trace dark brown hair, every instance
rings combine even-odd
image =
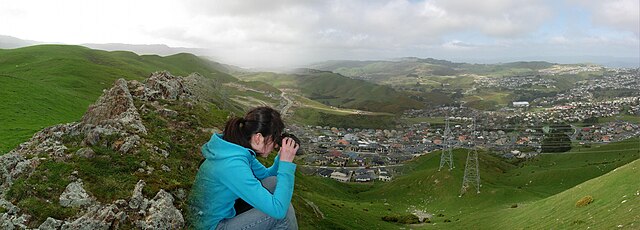
[[[243,118],[235,117],[228,120],[223,131],[223,139],[229,142],[231,142],[247,148],[251,148],[250,140],[252,135],[258,133],[262,134],[266,138],[271,137],[270,141],[277,141],[283,133],[285,126],[278,111],[269,107],[258,107],[249,111]]]

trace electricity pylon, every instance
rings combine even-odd
[[[471,145],[468,151],[465,168],[463,181],[462,186],[460,193],[460,197],[465,194],[470,187],[475,187],[477,193],[480,193],[480,181],[479,168],[478,153],[477,148],[474,142],[476,141],[475,123],[475,119],[474,117],[473,122]]]
[[[454,168],[452,156],[452,149],[450,145],[449,137],[452,135],[449,123],[449,118],[447,117],[445,121],[445,128],[443,140],[444,147],[442,151],[440,162],[439,171],[442,169],[445,164],[449,164],[449,171],[450,171]]]

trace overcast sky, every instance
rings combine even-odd
[[[640,0],[425,0],[409,1],[403,0],[385,1],[363,0],[257,0],[251,1],[229,0],[111,0],[105,1],[77,0],[0,0],[0,34],[30,40],[71,44],[94,43],[164,44],[175,47],[205,48],[211,51],[210,55],[222,62],[246,67],[295,66],[319,61],[340,59],[361,60],[383,59],[410,56],[457,60],[525,60],[548,57],[608,56],[637,58],[640,54]]]

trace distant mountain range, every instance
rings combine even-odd
[[[155,55],[166,56],[181,53],[190,53],[198,55],[209,55],[207,49],[199,48],[171,47],[164,44],[135,44],[113,43],[100,44],[96,43],[79,44],[79,45],[94,49],[110,51],[130,51],[142,55],[151,54]],[[26,40],[10,36],[0,35],[0,49],[11,49],[35,45],[42,44],[52,44],[52,42],[44,42],[40,41]],[[53,42],[53,44],[60,44],[62,43]]]
[[[43,44],[43,42],[34,41],[30,40],[25,40],[10,36],[2,35],[0,35],[0,49],[12,49],[17,48],[34,45],[39,44]]]
[[[528,56],[516,60],[513,58],[496,58],[488,57],[480,59],[476,58],[465,58],[463,57],[451,59],[455,61],[440,60],[431,58],[422,59],[413,57],[388,60],[386,61],[392,61],[418,59],[434,64],[449,65],[444,63],[455,64],[471,63],[484,64],[498,64],[522,61],[530,62],[531,61],[542,61],[566,64],[589,63],[601,65],[607,67],[613,67],[636,68],[640,67],[640,57],[622,57],[600,56]],[[136,44],[114,43],[99,44],[97,43],[86,43],[84,44],[76,44],[91,48],[112,51],[130,51],[139,54],[154,54],[164,56],[180,53],[190,53],[202,56],[212,55],[206,48],[171,47],[164,44]],[[11,49],[40,44],[63,44],[56,42],[48,42],[27,40],[5,35],[0,35],[0,49]],[[339,61],[327,61],[322,63],[323,65],[334,62],[344,63],[345,61],[341,60]],[[351,61],[355,63],[379,62],[375,60],[373,61]],[[313,68],[318,64],[310,64],[309,67]]]

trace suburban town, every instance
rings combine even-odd
[[[346,127],[310,126],[293,126],[289,131],[301,138],[305,144],[301,158],[304,165],[301,170],[305,173],[331,178],[343,182],[355,182],[388,181],[398,174],[403,163],[416,157],[447,148],[482,148],[493,154],[509,159],[530,159],[542,153],[542,141],[550,126],[564,124],[571,127],[567,134],[576,146],[588,146],[620,141],[640,135],[640,128],[637,121],[626,121],[621,117],[625,116],[640,117],[640,95],[614,97],[604,100],[598,100],[593,96],[594,92],[604,89],[611,90],[640,89],[640,80],[637,70],[621,70],[612,75],[607,75],[599,79],[580,81],[575,88],[553,97],[542,98],[529,102],[516,102],[498,111],[482,111],[462,106],[445,106],[428,110],[409,110],[404,113],[403,118],[439,118],[440,122],[425,122],[397,125],[395,129],[362,129]],[[532,76],[522,78],[518,81],[511,78],[504,78],[500,81],[484,82],[485,86],[520,87],[522,83],[544,85],[549,82]],[[560,70],[546,71],[545,74],[554,74]],[[606,122],[587,122],[600,119]]]

